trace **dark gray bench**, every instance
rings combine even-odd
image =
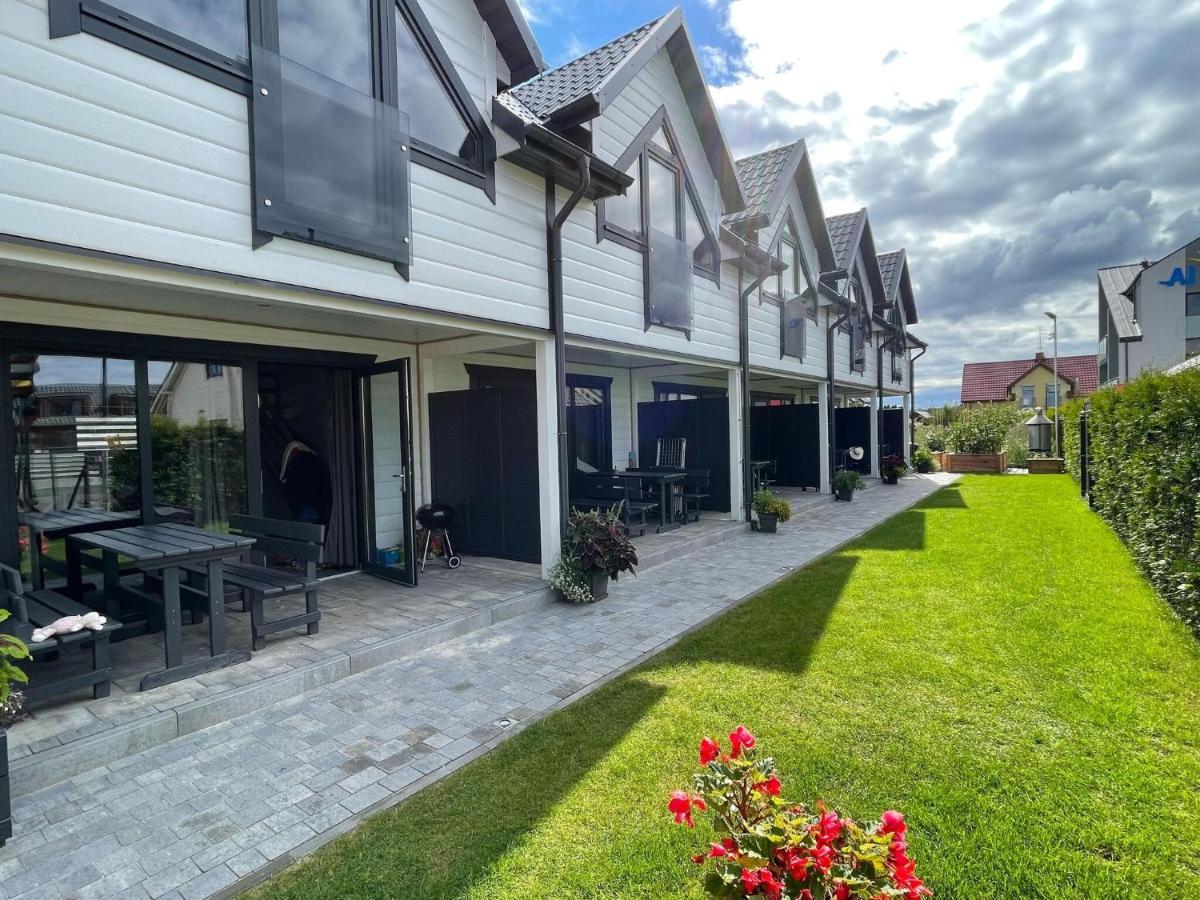
[[[90,651],[90,670],[44,683],[21,688],[27,701],[31,702],[66,694],[90,687],[96,699],[109,696],[111,682],[110,636],[122,626],[110,617],[100,632],[85,628],[77,632],[59,635],[34,644],[30,638],[35,629],[47,627],[56,620],[65,616],[82,615],[92,611],[77,601],[51,590],[24,592],[20,574],[14,569],[0,563],[0,569],[5,605],[12,615],[3,625],[26,643],[34,663],[56,659],[60,652],[72,648]]]
[[[684,506],[684,521],[686,522],[690,516],[693,521],[699,521],[701,513],[701,503],[708,498],[711,480],[709,469],[684,469],[685,475],[682,497]]]
[[[256,543],[243,557],[242,561],[224,565],[223,578],[226,591],[240,594],[251,615],[252,646],[254,650],[264,649],[266,635],[305,626],[309,635],[318,634],[320,617],[317,568],[322,559],[325,528],[321,525],[241,515],[229,515],[229,530],[255,539]],[[301,594],[305,594],[306,612],[268,621],[265,617],[264,602]],[[304,572],[268,566],[269,560],[275,556],[286,557],[304,565]],[[184,566],[194,579],[204,578],[203,566]]]
[[[609,509],[618,504],[622,504],[621,518],[630,534],[636,529],[639,536],[645,533],[647,513],[657,509],[659,503],[642,499],[638,494],[631,479],[601,474],[577,475],[572,484],[570,503],[572,507],[580,510]]]

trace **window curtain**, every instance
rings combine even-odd
[[[334,375],[333,430],[330,461],[332,492],[332,504],[325,545],[325,564],[334,567],[349,567],[357,565],[357,540],[354,495],[355,491],[354,472],[354,428],[352,378],[349,370],[335,370]]]

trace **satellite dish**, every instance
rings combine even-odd
[[[848,454],[850,458],[856,461],[861,461],[864,457],[864,449],[860,446],[849,447]]]

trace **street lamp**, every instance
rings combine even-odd
[[[1054,322],[1053,334],[1054,344],[1054,361],[1053,365],[1054,383],[1054,407],[1053,450],[1054,455],[1057,459],[1059,454],[1058,441],[1059,427],[1059,396],[1060,388],[1058,374],[1058,349],[1057,336],[1058,321],[1055,313],[1046,310],[1044,314]]]

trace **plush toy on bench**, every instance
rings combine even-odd
[[[102,631],[107,621],[106,617],[93,610],[83,615],[66,616],[56,620],[46,627],[36,629],[32,632],[31,639],[32,643],[41,643],[57,635],[78,632],[86,628],[96,631]]]

